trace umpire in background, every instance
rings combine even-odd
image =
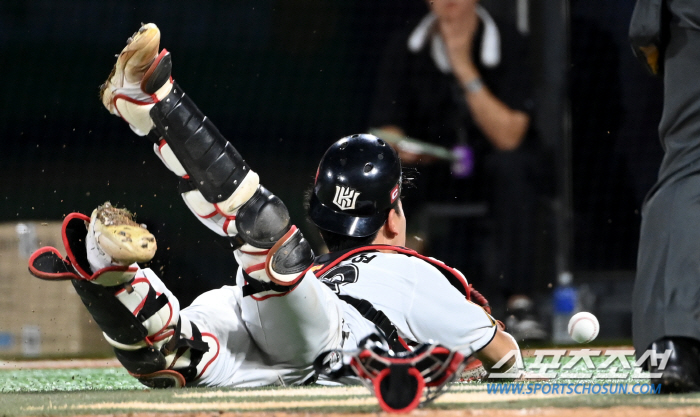
[[[630,39],[635,53],[651,72],[663,76],[664,88],[663,114],[659,127],[659,134],[665,154],[656,183],[647,195],[642,212],[642,222],[637,265],[637,273],[633,295],[633,339],[637,356],[641,357],[648,348],[663,354],[669,348],[673,352],[664,370],[658,369],[652,361],[648,363],[651,372],[664,372],[660,378],[652,378],[652,383],[662,383],[662,392],[679,392],[700,391],[700,74],[700,2],[696,0],[638,0],[631,20]]]

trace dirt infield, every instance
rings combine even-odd
[[[75,360],[57,361],[32,361],[0,362],[0,417],[31,416],[56,416],[183,417],[229,416],[248,417],[293,417],[316,416],[344,417],[387,416],[367,389],[361,386],[325,387],[319,386],[297,387],[272,387],[248,389],[214,388],[186,388],[179,390],[149,390],[140,385],[122,369],[115,359]],[[427,417],[500,416],[556,416],[571,417],[588,416],[613,417],[700,416],[700,394],[675,395],[641,394],[611,394],[605,395],[549,393],[545,395],[541,390],[533,393],[497,392],[488,389],[485,383],[457,383],[432,403],[412,412],[412,416]],[[619,381],[628,384],[647,381]],[[596,381],[578,379],[582,384]]]
[[[616,407],[601,409],[582,407],[573,409],[549,408],[513,409],[478,409],[456,410],[415,410],[407,415],[415,417],[470,417],[474,416],[487,417],[553,416],[560,417],[697,417],[700,413],[700,408],[692,407],[675,408],[671,409],[665,408],[653,409],[638,407]],[[250,413],[176,413],[168,414],[156,413],[120,414],[108,415],[112,417],[316,417],[322,415],[326,417],[388,417],[396,414],[390,414],[381,412],[375,413],[297,413],[275,412],[252,412]],[[80,417],[97,417],[93,414]]]
[[[0,370],[4,369],[8,370],[13,369],[59,369],[82,368],[109,368],[120,367],[121,365],[116,358],[106,358],[104,359],[75,359],[53,360],[16,361],[0,361]]]

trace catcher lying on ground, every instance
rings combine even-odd
[[[136,263],[150,260],[156,250],[155,238],[125,211],[106,204],[97,208],[90,217],[75,212],[65,219],[63,231],[67,255],[65,259],[54,248],[42,248],[30,259],[30,271],[44,279],[70,279],[124,367],[145,384],[158,387],[192,385],[221,386],[256,386],[270,384],[303,384],[316,380],[312,365],[322,352],[357,349],[361,341],[378,332],[385,341],[386,356],[409,355],[413,347],[435,340],[467,357],[474,353],[487,370],[518,345],[512,337],[503,331],[485,308],[470,301],[472,291],[462,274],[438,261],[404,248],[406,220],[401,207],[402,170],[400,161],[394,150],[378,137],[364,134],[345,137],[331,145],[320,162],[309,204],[308,216],[317,226],[331,253],[317,258],[297,227],[292,225],[284,203],[259,183],[259,177],[171,78],[171,56],[166,50],[158,51],[160,34],[156,25],[146,24],[128,41],[100,95],[107,110],[125,119],[137,134],[151,138],[158,156],[180,179],[180,192],[187,206],[202,223],[220,235],[230,237],[238,267],[237,284],[202,294],[190,306],[181,310],[177,300],[151,269],[140,269]],[[440,356],[449,365],[442,383],[460,367],[462,360]],[[325,355],[324,366],[335,367],[340,355]],[[501,368],[511,368],[514,358]]]

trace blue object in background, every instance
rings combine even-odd
[[[577,297],[577,289],[571,286],[559,286],[554,290],[553,297],[553,308],[554,314],[564,314],[573,315],[576,307]]]
[[[554,343],[571,343],[572,341],[568,332],[568,324],[571,318],[577,309],[577,299],[578,297],[577,290],[572,284],[573,278],[572,274],[568,272],[563,272],[558,278],[558,286],[553,290],[552,299],[553,304],[552,309],[552,339]]]
[[[14,338],[11,332],[0,332],[0,350],[4,350],[12,348],[14,345]]]

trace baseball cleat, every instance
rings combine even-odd
[[[155,237],[144,226],[135,222],[133,214],[126,210],[117,208],[107,202],[93,211],[89,227],[89,233],[94,233],[94,240],[98,250],[111,259],[112,263],[125,266],[138,262],[146,262],[151,260],[155,254],[157,246]]]
[[[104,106],[113,114],[119,115],[114,102],[114,97],[119,94],[119,90],[136,90],[133,92],[141,92],[140,84],[145,74],[158,55],[160,40],[160,31],[154,23],[143,24],[127,41],[127,44],[118,56],[117,61],[105,83],[101,86],[100,97]]]

